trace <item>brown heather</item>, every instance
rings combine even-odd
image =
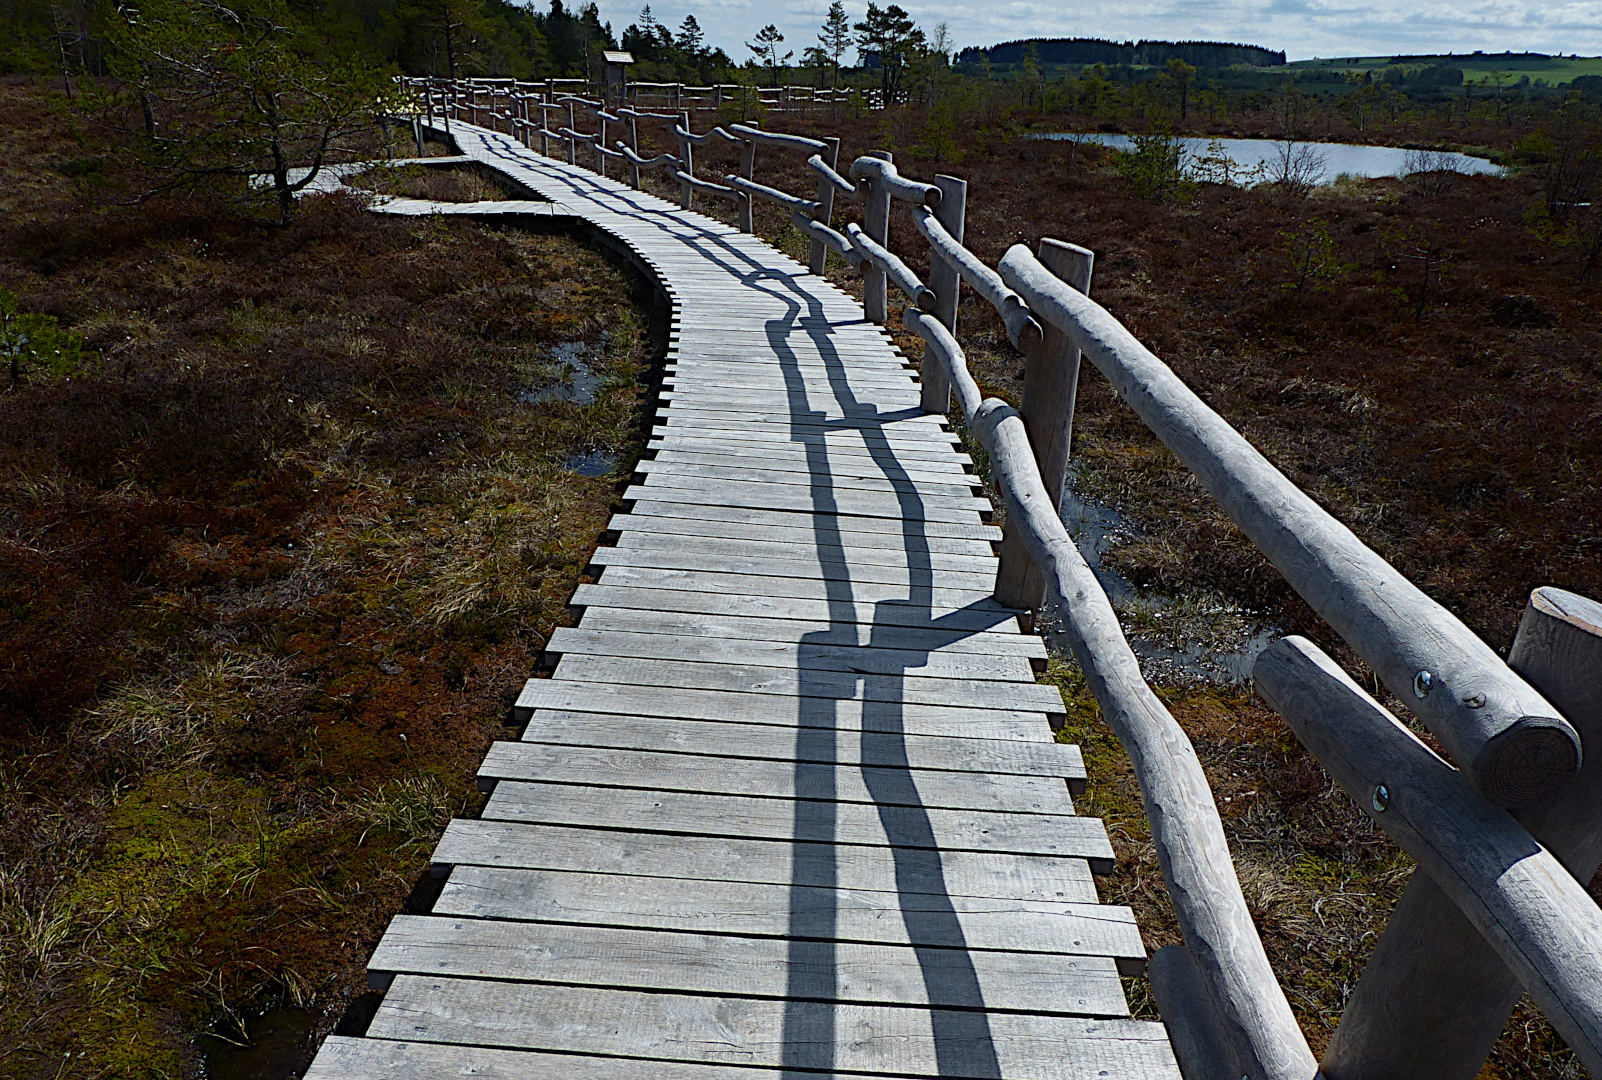
[[[312,1008],[325,1033],[364,988],[364,961],[389,918],[404,906],[444,820],[478,806],[472,776],[578,580],[615,501],[614,477],[586,478],[565,464],[578,453],[619,454],[623,475],[640,448],[646,327],[624,274],[576,240],[439,220],[383,220],[350,199],[310,199],[288,229],[255,224],[221,201],[99,208],[81,192],[115,169],[75,128],[58,92],[0,85],[0,119],[11,138],[0,172],[0,286],[80,332],[96,358],[71,378],[0,387],[0,663],[0,1075],[17,1077],[196,1076],[200,1050],[240,1039],[243,1019],[278,1001]],[[567,371],[550,346],[576,342],[602,382],[595,404],[520,401],[519,394],[564,384]]]

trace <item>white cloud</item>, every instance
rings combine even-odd
[[[1602,0],[1513,0],[1454,3],[1424,0],[1135,0],[1094,9],[1057,2],[1011,0],[976,5],[943,0],[924,4],[902,0],[902,5],[925,29],[946,21],[960,47],[1034,36],[1238,41],[1287,51],[1291,58],[1428,52],[1517,51],[1602,54]],[[650,5],[658,20],[674,26],[693,13],[706,31],[708,41],[740,60],[752,54],[743,44],[763,25],[775,23],[797,53],[814,42],[829,0],[702,0],[693,4],[671,0]],[[636,19],[639,7],[603,2],[602,13],[617,32]],[[855,20],[865,11],[865,0],[847,0],[845,7]]]

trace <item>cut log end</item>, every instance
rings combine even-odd
[[[1570,730],[1552,717],[1527,716],[1486,742],[1472,767],[1475,785],[1490,802],[1507,809],[1518,809],[1543,803],[1573,778],[1581,763],[1581,748]]]

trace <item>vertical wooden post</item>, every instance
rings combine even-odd
[[[570,99],[566,104],[568,119],[567,130],[571,133],[576,131],[576,124],[575,103]],[[567,138],[567,163],[576,165],[576,154],[577,140],[570,134]]]
[[[541,114],[540,127],[540,154],[549,158],[549,138],[546,133],[549,129],[549,103],[542,102],[538,106]]]
[[[639,153],[638,124],[638,118],[631,115],[628,119],[630,146],[637,157]],[[641,176],[639,166],[630,162],[630,179],[631,187],[637,190],[641,187]],[[636,92],[636,109],[638,95]]]
[[[961,280],[957,270],[936,254],[931,247],[929,288],[936,294],[937,304],[933,315],[955,336],[960,296]],[[936,219],[958,243],[964,242],[966,181],[952,176],[936,175],[933,182],[943,193],[940,202],[933,212]],[[927,413],[945,415],[950,409],[951,386],[949,377],[942,364],[925,365],[921,375],[921,408]]]
[[[683,172],[688,176],[693,176],[693,144],[688,137],[680,135],[679,140],[679,156]],[[693,210],[694,192],[688,182],[681,182],[681,208],[685,210]],[[687,134],[692,132],[689,112],[680,110],[680,128]]]
[[[721,111],[723,100],[723,88],[722,84],[714,84],[714,104],[715,108]]]
[[[754,199],[748,194],[741,192],[737,203],[740,232],[754,233]],[[754,140],[743,140],[741,150],[740,175],[743,179],[752,180],[754,176],[754,159],[756,144]]]
[[[673,107],[675,111],[682,111],[683,84],[681,82],[674,85],[674,90]]]
[[[882,246],[887,246],[891,197],[887,188],[870,180],[863,180],[867,187],[864,216],[864,233]],[[881,325],[886,322],[888,312],[887,279],[884,271],[866,262],[862,270],[865,315],[869,321]],[[874,151],[865,155],[889,162],[894,159],[889,151]]]
[[[1345,1008],[1320,1069],[1327,1080],[1365,1080],[1372,1077],[1406,1076],[1420,1080],[1472,1080],[1480,1071],[1524,989],[1454,903],[1426,875],[1415,871]],[[1581,736],[1584,757],[1578,774],[1549,801],[1512,814],[1582,882],[1589,882],[1602,862],[1602,604],[1551,586],[1533,591],[1508,658],[1508,665],[1557,708]]]
[[[826,226],[831,225],[835,185],[825,177],[820,176],[817,186],[816,201],[818,205],[812,217]],[[828,249],[821,240],[812,239],[809,257],[809,271],[820,276],[825,273]],[[829,137],[824,140],[828,146],[821,156],[830,169],[837,169],[840,139],[836,137]]]
[[[1046,322],[1040,344],[1026,355],[1023,395],[1020,410],[1046,491],[1059,511],[1067,474],[1080,354],[1066,333]],[[1004,530],[995,596],[1004,606],[1038,611],[1046,598],[1046,580],[1029,554],[1018,526],[1009,520]],[[1044,238],[1038,251],[1041,262],[1068,285],[1088,295],[1094,257],[1088,249]]]
[[[606,136],[607,120],[603,117],[598,117],[599,131],[599,136],[595,144],[596,170],[603,178],[606,174],[606,157],[603,151]]]

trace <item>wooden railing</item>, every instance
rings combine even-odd
[[[1186,944],[1159,950],[1149,963],[1151,986],[1187,1080],[1309,1080],[1319,1069],[1267,959],[1243,897],[1211,790],[1190,740],[1143,678],[1107,596],[1067,532],[1061,516],[1079,365],[1086,357],[1309,604],[1440,741],[1458,768],[1440,759],[1308,640],[1287,637],[1264,652],[1253,670],[1256,685],[1359,807],[1419,862],[1417,873],[1348,1004],[1321,1071],[1331,1080],[1399,1075],[1466,1080],[1476,1074],[1521,990],[1528,990],[1593,1075],[1602,1074],[1602,914],[1582,887],[1602,861],[1602,605],[1553,589],[1536,590],[1507,662],[1288,480],[1090,295],[1093,254],[1049,238],[1035,252],[1016,244],[993,269],[963,244],[967,184],[949,175],[924,183],[900,176],[889,153],[867,154],[837,172],[838,142],[771,133],[745,124],[694,134],[688,112],[654,114],[568,97],[568,125],[554,132],[510,108],[487,116],[471,92],[456,92],[453,116],[500,122],[523,141],[565,139],[570,163],[579,142],[594,147],[597,172],[620,156],[637,187],[641,168],[660,168],[678,183],[686,210],[698,194],[736,201],[740,228],[752,230],[751,200],[773,201],[813,241],[811,270],[821,272],[831,251],[862,273],[866,317],[886,322],[891,284],[906,297],[902,324],[925,341],[921,395],[925,412],[946,414],[954,394],[964,423],[985,449],[1007,511],[995,597],[1012,608],[1058,605],[1072,653],[1135,769],[1157,854]],[[1021,407],[982,396],[955,333],[962,283],[995,309],[1026,362]],[[758,146],[806,155],[819,187],[810,200],[762,184],[753,177]],[[888,247],[890,218],[899,205],[930,249],[926,283]],[[694,148],[714,139],[741,147],[740,172],[712,180],[694,175]],[[677,152],[642,156],[638,121],[669,120]],[[864,223],[832,227],[835,194],[859,200]],[[610,124],[625,124],[629,138],[603,148]],[[596,131],[573,128],[581,109]]]

